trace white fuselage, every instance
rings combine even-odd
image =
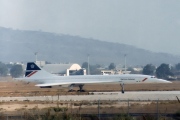
[[[24,78],[16,78],[18,79],[22,79],[30,82],[34,82],[38,83],[35,85],[38,86],[42,88],[50,88],[53,86],[67,86],[70,88],[74,86],[79,86],[81,92],[84,84],[91,83],[114,83],[121,84],[122,89],[122,93],[124,93],[124,84],[128,84],[145,83],[171,83],[171,82],[164,80],[155,78],[154,76],[144,75],[131,74],[113,75],[83,75],[65,76],[57,76],[50,73],[49,73],[38,66],[33,62],[28,62],[27,65],[25,73]]]
[[[128,74],[125,74],[121,75],[84,75],[66,76],[62,76],[46,77],[42,78],[44,77],[34,79],[28,78],[30,79],[25,79],[32,82],[40,83],[36,86],[52,86],[57,85],[74,84],[78,84],[95,83],[110,83],[108,82],[117,83],[129,84],[142,83],[168,83],[170,82],[165,80],[154,78],[156,77],[145,75],[136,75]]]

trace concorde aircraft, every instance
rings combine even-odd
[[[166,80],[155,78],[157,77],[146,75],[129,74],[113,75],[83,75],[65,76],[59,76],[49,73],[38,66],[33,62],[28,62],[27,65],[25,73],[25,76],[22,78],[15,78],[17,79],[21,79],[29,82],[33,82],[37,83],[36,86],[38,86],[42,88],[50,88],[54,86],[68,86],[71,92],[75,86],[79,86],[79,91],[83,91],[83,88],[84,84],[93,83],[115,83],[120,84],[120,85],[122,88],[122,93],[124,93],[124,84],[128,84],[147,83],[171,83],[171,82]]]

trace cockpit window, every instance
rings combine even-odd
[[[151,76],[151,78],[157,78],[155,76]]]

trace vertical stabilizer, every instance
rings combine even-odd
[[[50,73],[49,73],[38,66],[33,62],[31,62],[27,63],[27,65],[25,75],[26,78],[38,79],[43,78],[49,77],[53,77],[56,75],[54,75]]]

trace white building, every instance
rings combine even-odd
[[[86,75],[86,70],[81,68],[81,66],[77,64],[45,64],[43,67],[43,69],[50,73],[62,76],[77,75]]]
[[[48,72],[54,74],[61,76],[77,75],[86,75],[86,70],[81,68],[81,67],[80,65],[75,63],[73,64],[46,64],[46,62],[44,61],[36,61],[36,64]]]

